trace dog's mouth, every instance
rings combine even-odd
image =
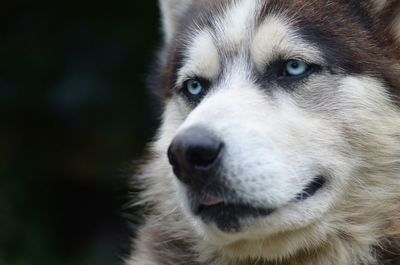
[[[237,232],[241,229],[240,221],[241,219],[263,217],[270,215],[275,209],[262,208],[240,203],[231,203],[225,202],[221,200],[214,200],[208,200],[200,204],[195,211],[194,214],[199,216],[205,224],[214,223],[221,231],[228,232]]]
[[[296,195],[295,200],[296,201],[303,201],[315,195],[318,190],[325,186],[326,181],[324,177],[322,176],[317,176],[307,185],[305,187],[300,193]]]
[[[205,224],[215,224],[222,232],[231,233],[240,231],[241,227],[240,221],[245,219],[265,217],[273,213],[277,209],[273,208],[256,207],[245,203],[240,203],[231,202],[220,199],[210,197],[199,201],[196,205],[192,205],[194,215],[199,216]],[[323,176],[318,176],[308,183],[299,194],[297,194],[292,202],[299,202],[304,201],[313,196],[322,188],[325,186],[326,181]]]

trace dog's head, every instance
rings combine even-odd
[[[293,0],[289,1],[267,0],[161,0],[165,38],[165,48],[161,54],[159,79],[166,101],[163,125],[160,132],[159,149],[167,154],[171,165],[170,170],[177,197],[185,215],[200,235],[212,239],[211,244],[234,249],[240,244],[248,248],[244,255],[262,255],[275,258],[289,255],[301,248],[325,241],[331,232],[340,233],[347,222],[356,222],[363,218],[349,220],[352,209],[358,211],[367,219],[373,203],[387,198],[395,182],[392,171],[399,168],[399,111],[395,101],[400,88],[399,63],[400,55],[396,38],[396,15],[399,11],[397,1]]]

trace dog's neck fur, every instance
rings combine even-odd
[[[193,253],[194,254],[188,258],[188,252],[182,252],[182,256],[177,256],[176,250],[179,246],[182,251],[184,243],[176,240],[169,241],[168,246],[161,246],[158,241],[156,248],[158,253],[153,256],[157,256],[157,260],[162,260],[164,264],[172,264],[213,265],[292,265],[338,265],[336,264],[345,265],[400,265],[400,254],[396,253],[397,250],[395,246],[400,246],[400,239],[389,242],[389,247],[386,249],[372,250],[376,253],[364,253],[368,256],[371,256],[368,261],[362,261],[365,257],[354,256],[351,245],[349,244],[345,252],[340,252],[336,249],[332,249],[318,250],[320,253],[301,253],[289,259],[280,261],[269,261],[261,259],[248,259],[239,261],[231,260],[226,257],[218,257],[216,256],[205,262],[196,262],[195,260],[197,255]],[[332,255],[338,255],[339,252],[341,254],[332,259]],[[171,253],[173,253],[174,257],[170,257]],[[187,251],[190,249],[187,245]],[[191,259],[191,263],[187,262]]]
[[[400,265],[400,255],[398,252],[400,245],[400,238],[388,240],[382,243],[382,247],[376,248],[371,247],[364,253],[355,253],[355,249],[354,242],[347,241],[343,238],[340,244],[336,243],[332,244],[327,243],[327,245],[313,251],[301,252],[291,258],[280,261],[270,261],[254,258],[236,261],[224,256],[212,255],[202,262],[195,261],[198,255],[190,249],[193,247],[189,245],[187,241],[174,238],[165,238],[166,235],[153,227],[152,229],[153,240],[146,241],[153,246],[149,247],[154,251],[151,255],[156,262],[162,262],[157,264],[172,264],[181,265],[185,264],[198,265],[293,265],[351,265]]]
[[[222,258],[213,263],[207,262],[200,265],[210,264],[215,265],[225,264],[234,265],[322,265],[338,265],[336,264],[345,265],[400,265],[400,255],[398,251],[400,243],[400,239],[394,240],[389,240],[380,247],[374,247],[358,246],[356,242],[353,242],[342,239],[336,238],[334,243],[329,242],[317,249],[312,249],[305,251],[301,251],[292,257],[278,261],[269,261],[257,258],[252,258],[239,261],[234,261]]]

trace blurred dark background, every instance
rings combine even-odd
[[[0,3],[0,223],[0,265],[73,265],[103,265],[118,264],[129,248],[129,239],[132,233],[130,220],[135,219],[135,213],[127,208],[129,189],[127,178],[132,160],[139,159],[156,128],[158,111],[144,85],[147,74],[160,40],[157,1],[118,1],[104,2],[91,0],[31,1],[5,0]]]

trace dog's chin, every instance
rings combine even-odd
[[[320,216],[312,219],[300,218],[298,214],[298,209],[307,211],[308,207],[304,207],[300,205],[281,209],[277,209],[266,215],[249,216],[244,218],[235,219],[226,223],[206,222],[197,216],[192,216],[192,220],[196,223],[197,231],[209,247],[217,249],[223,254],[236,260],[256,258],[261,258],[272,261],[287,258],[295,254],[309,244],[317,247],[326,241],[326,233],[330,232],[325,226],[324,218]],[[318,207],[314,202],[306,202]],[[294,223],[290,218],[297,219]],[[325,195],[323,191],[321,195]]]
[[[243,238],[234,240],[231,236],[229,243],[225,244],[220,241],[220,245],[217,246],[224,254],[236,259],[262,258],[266,260],[274,261],[291,257],[311,244],[316,247],[323,244],[326,240],[326,236],[325,232],[318,223],[312,225],[267,236],[261,236],[261,232],[259,238],[247,237],[243,234]]]
[[[217,249],[222,254],[236,260],[244,259],[248,260],[261,258],[272,261],[279,259],[288,258],[304,248],[308,244],[315,246],[319,246],[325,242],[327,238],[325,232],[322,222],[316,221],[304,226],[300,223],[298,227],[291,229],[275,232],[262,230],[267,223],[264,218],[248,218],[242,221],[242,226],[240,231],[231,233],[222,231],[214,224],[206,224],[203,222],[199,223],[200,233],[207,245],[211,249]]]

